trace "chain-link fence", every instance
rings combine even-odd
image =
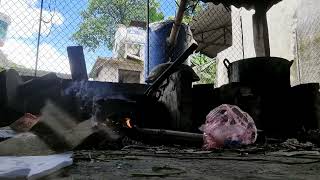
[[[253,38],[252,16],[255,10],[250,11],[243,8],[227,7],[194,1],[189,1],[183,22],[188,26],[183,26],[176,47],[169,55],[165,46],[172,24],[167,20],[172,20],[176,14],[180,1],[170,0],[139,0],[131,1],[107,0],[103,1],[95,0],[64,1],[60,0],[1,0],[0,13],[0,67],[5,68],[15,68],[21,75],[34,76],[41,76],[49,72],[56,72],[59,77],[70,78],[70,69],[67,51],[68,46],[80,45],[84,47],[85,62],[90,80],[113,82],[144,83],[146,77],[157,64],[166,62],[169,56],[171,60],[177,58],[187,46],[190,40],[189,36],[191,31],[194,39],[198,42],[200,51],[189,58],[187,63],[197,72],[201,79],[199,83],[212,83],[216,86],[220,86],[228,82],[227,70],[222,61],[226,58],[231,62],[245,58],[255,57]],[[285,0],[274,6],[268,13],[271,55],[283,57],[289,60],[295,60],[294,79],[295,83],[314,82],[319,82],[319,63],[317,59],[319,46],[319,12],[316,0],[301,7],[298,0],[294,1]],[[285,12],[291,11],[290,17]],[[290,23],[294,24],[295,28],[291,27]],[[160,32],[159,27],[164,32]]]
[[[320,63],[319,59],[320,55],[320,1],[312,0],[307,3],[302,1],[298,10],[297,15],[296,41],[296,69],[297,79],[298,83],[309,83],[320,82]]]
[[[84,53],[88,74],[91,80],[114,82],[144,83],[145,77],[154,68],[154,64],[162,63],[167,60],[160,57],[168,56],[165,46],[165,40],[170,32],[172,22],[167,20],[173,20],[180,2],[172,0],[147,0],[127,1],[109,0],[103,1],[97,0],[85,1],[87,0],[73,1],[51,0],[1,0],[0,12],[1,28],[1,68],[15,68],[21,75],[30,76],[41,76],[49,72],[56,72],[58,76],[65,78],[71,78],[67,50],[68,46],[80,45],[84,47]],[[185,34],[190,35],[190,26],[196,27],[203,22],[215,24],[211,21],[219,22],[222,27],[208,26],[196,30],[198,34],[205,35],[205,39],[209,39],[216,46],[212,49],[219,49],[223,52],[217,58],[213,59],[203,54],[198,53],[189,58],[188,62],[197,72],[201,79],[200,83],[214,83],[216,77],[227,78],[225,69],[219,61],[225,57],[234,60],[243,58],[243,40],[240,10],[235,8],[222,7],[211,10],[208,4],[195,1],[189,1],[184,21],[185,25]],[[178,57],[187,46],[191,38],[179,37],[177,46],[169,56],[174,59]],[[164,34],[158,33],[159,24],[164,30]],[[167,22],[167,27],[163,26],[163,21]],[[210,14],[204,14],[210,9]],[[148,22],[150,29],[146,29]],[[220,80],[220,84],[227,80]],[[226,39],[225,34],[231,37]],[[230,15],[230,19],[224,18]]]

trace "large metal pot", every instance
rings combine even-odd
[[[228,71],[229,82],[238,82],[246,84],[251,87],[256,88],[260,90],[270,90],[272,89],[277,90],[290,87],[290,68],[293,62],[294,61],[289,61],[285,59],[277,57],[256,57],[254,58],[245,59],[237,61],[230,63],[226,58],[223,62]]]

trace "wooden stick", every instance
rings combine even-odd
[[[170,36],[168,40],[169,54],[170,57],[172,52],[172,51],[176,43],[180,28],[183,18],[184,13],[186,9],[187,1],[188,0],[180,0],[180,2],[176,17],[175,16],[175,20],[171,30]]]
[[[83,47],[81,46],[68,46],[67,49],[70,66],[72,78],[72,80],[88,80],[88,78],[86,66],[83,50]]]

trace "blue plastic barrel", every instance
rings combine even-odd
[[[156,66],[162,63],[164,63],[168,61],[167,57],[168,49],[167,43],[167,39],[170,35],[171,29],[173,25],[173,21],[165,21],[161,22],[151,23],[149,26],[149,63],[148,60],[147,52],[145,52],[144,68],[145,74],[145,78],[146,78],[152,69]],[[188,44],[190,37],[190,31],[188,26],[186,25],[182,25],[180,29],[179,34],[177,39],[177,43],[174,49],[173,53],[172,60],[174,60],[179,57],[179,55],[187,49]],[[148,48],[145,48],[145,51],[148,51]]]

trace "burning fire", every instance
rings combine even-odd
[[[133,128],[131,124],[131,119],[129,118],[125,118],[125,121],[128,128]]]

